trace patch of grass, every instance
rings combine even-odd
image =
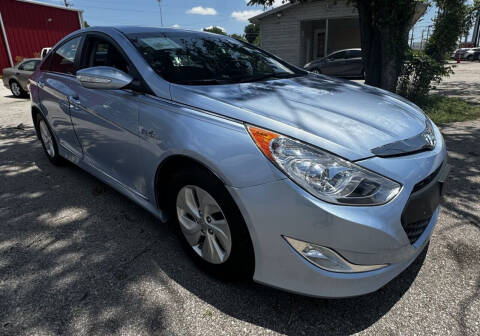
[[[436,124],[443,124],[453,122],[470,120],[480,118],[480,105],[471,103],[463,99],[443,96],[439,95],[430,95],[417,103]]]

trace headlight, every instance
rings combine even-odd
[[[324,201],[337,204],[364,205],[378,205],[387,203],[397,195],[401,188],[400,184],[327,152],[310,145],[277,133],[252,126],[247,126],[248,131],[259,148],[270,160],[292,180],[314,196]]]

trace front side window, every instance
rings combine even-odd
[[[83,68],[101,66],[108,66],[113,67],[126,73],[130,73],[130,69],[131,70],[127,61],[113,44],[101,38],[93,37],[89,37],[87,41],[87,47],[86,58],[80,63],[82,63],[80,67]]]
[[[251,82],[265,79],[295,77],[306,73],[298,70],[283,62],[243,42],[227,37],[197,33],[172,32],[170,33],[159,33],[131,34],[129,38],[155,72],[168,81],[181,84],[197,85],[224,84],[242,82]]]
[[[53,54],[50,64],[50,71],[68,74],[73,74],[74,70],[74,65],[75,59],[80,41],[81,41],[81,37],[77,37],[65,43],[56,50]]]
[[[38,65],[40,61],[38,60],[34,60],[30,61],[27,61],[19,65],[19,70],[30,71],[35,71],[35,70]]]

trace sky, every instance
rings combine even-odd
[[[235,33],[242,34],[244,28],[248,23],[248,18],[260,13],[264,10],[263,6],[247,6],[248,0],[162,0],[163,26],[168,27],[176,27],[197,30],[214,25],[222,28],[229,34]],[[84,19],[91,25],[126,25],[161,26],[160,11],[157,0],[67,0],[76,8],[84,10]],[[427,26],[432,24],[432,19],[435,14],[435,8],[431,7],[423,18],[413,30],[414,40],[419,40],[424,29],[426,33]],[[64,0],[36,0],[63,6]],[[275,0],[275,6],[281,5],[282,0]]]

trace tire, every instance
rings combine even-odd
[[[46,121],[41,113],[37,113],[35,123],[35,127],[37,135],[41,142],[45,153],[50,162],[56,166],[60,166],[64,164],[65,160],[59,155],[58,146],[52,131],[50,127]]]
[[[467,58],[467,61],[473,61],[474,60],[474,56],[473,55],[469,55]]]
[[[247,227],[242,215],[231,196],[221,181],[209,171],[202,167],[194,167],[178,171],[169,178],[170,182],[167,188],[167,210],[175,229],[186,251],[199,267],[220,280],[228,281],[252,278],[254,269],[254,256],[253,247]],[[196,209],[198,216],[193,215],[192,208]],[[213,204],[212,199],[218,205],[218,209]],[[209,204],[203,207],[202,204]],[[220,225],[224,220],[225,224]],[[193,207],[188,207],[188,203]]]
[[[16,80],[12,80],[10,83],[10,89],[13,95],[17,98],[23,98],[27,97],[27,92],[23,90],[23,89],[20,85]]]

